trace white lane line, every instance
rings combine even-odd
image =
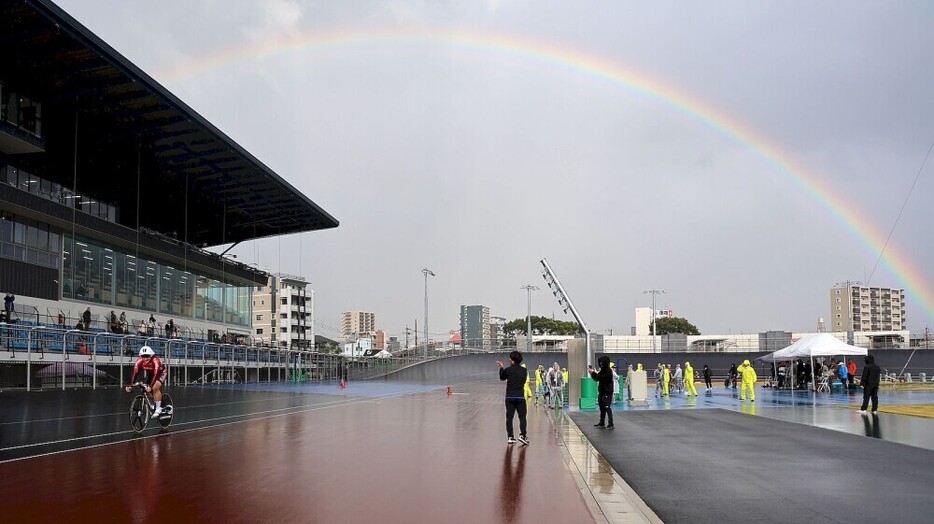
[[[0,422],[0,426],[5,425],[20,425],[34,423],[39,423],[56,422],[70,420],[81,420],[102,417],[125,416],[128,414],[124,412],[66,417],[61,417],[42,419],[28,420],[5,422]],[[305,397],[310,394],[306,393],[261,399],[237,401],[233,402],[220,402],[187,406],[183,409],[191,410],[200,408],[262,402],[268,402],[296,398]],[[166,392],[171,394],[171,390]]]
[[[412,394],[417,392],[402,392],[382,396],[365,398],[356,398],[344,401],[340,401],[313,406],[307,409],[297,409],[305,406],[298,406],[248,414],[235,415],[178,423],[177,426],[241,417],[248,417],[252,415],[268,413],[276,413],[271,415],[250,418],[183,430],[140,437],[144,439],[203,430],[246,422],[274,418],[353,404],[360,404]],[[127,434],[136,434],[131,431],[117,432],[29,444],[4,448],[0,448],[0,452],[48,445],[52,445],[91,439]],[[12,459],[0,460],[0,464],[42,457],[57,454],[128,442],[128,439],[112,442],[90,445]],[[293,409],[295,410],[288,413],[277,413],[277,412]]]

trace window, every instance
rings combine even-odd
[[[256,321],[263,321],[263,315],[256,315],[255,318]]]
[[[283,305],[287,305],[288,303],[288,299],[286,298],[282,298],[281,300],[281,304]]]
[[[255,330],[257,335],[261,335],[265,333],[264,332],[263,328],[259,328]]]

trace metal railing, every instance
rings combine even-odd
[[[312,351],[261,346],[260,340],[250,337],[247,345],[132,334],[117,334],[104,331],[68,329],[17,323],[0,323],[0,388],[49,389],[114,387],[128,383],[140,348],[144,345],[150,346],[169,368],[169,382],[180,385],[237,382],[318,382],[343,379],[358,380],[380,376],[419,360],[414,355],[389,358],[363,357],[356,358]]]

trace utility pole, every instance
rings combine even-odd
[[[540,289],[538,287],[530,284],[526,284],[519,289],[527,289],[528,299],[527,332],[527,352],[532,352],[532,334],[531,311],[531,295],[532,291],[536,291]]]
[[[664,290],[652,289],[650,290],[643,291],[644,294],[652,294],[652,345],[653,353],[657,351],[656,346],[657,328],[656,319],[657,315],[656,304],[656,296],[659,294],[663,294],[666,292]]]

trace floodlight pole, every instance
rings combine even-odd
[[[530,284],[527,284],[519,288],[527,290],[528,296],[528,305],[527,328],[527,352],[532,352],[532,334],[531,311],[531,292],[539,290],[539,288]]]
[[[427,361],[428,355],[428,310],[429,306],[428,291],[428,276],[436,276],[429,268],[423,268],[422,272],[424,275],[425,283],[424,307],[425,309],[424,314],[425,320],[424,322],[425,346],[424,356]]]
[[[564,290],[554,271],[551,268],[546,259],[542,258],[540,262],[544,268],[544,272],[543,276],[547,282],[549,278],[556,288],[553,292],[557,298],[560,294],[559,301],[560,304],[563,300],[567,306],[565,313],[569,309],[585,333],[586,339],[586,343],[587,363],[588,367],[593,365],[593,357],[591,349],[591,333],[589,328],[578,313],[570,298]]]
[[[656,347],[657,328],[656,319],[657,315],[656,304],[656,296],[659,294],[663,294],[666,292],[663,290],[652,289],[642,292],[645,294],[652,294],[652,345],[653,353],[657,352]]]

